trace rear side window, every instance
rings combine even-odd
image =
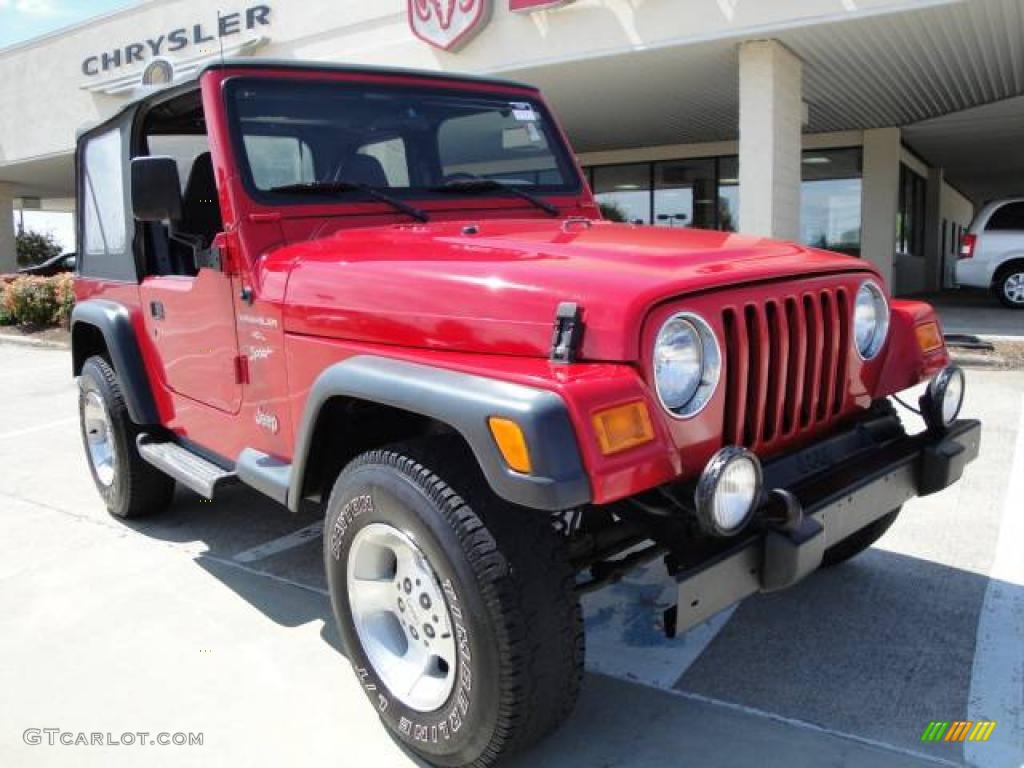
[[[1024,231],[1024,202],[1017,202],[1003,205],[991,216],[986,226],[986,231]]]
[[[248,134],[244,138],[246,153],[249,159],[254,182],[258,188],[263,189],[297,183],[307,183],[315,180],[314,161],[312,151],[306,142],[294,136]]]
[[[120,129],[113,129],[90,140],[86,146],[84,156],[84,214],[83,229],[84,251],[87,256],[112,256],[124,254],[126,250],[125,192],[124,187],[122,143]]]

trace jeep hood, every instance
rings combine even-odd
[[[580,357],[587,360],[636,361],[642,320],[655,304],[690,293],[747,283],[873,269],[863,261],[794,244],[714,231],[657,228],[599,222],[527,219],[437,223],[343,230],[322,239],[287,246],[267,256],[264,267],[287,275],[284,325],[290,333],[453,351],[545,357],[549,355],[556,309],[559,302],[575,302],[583,309],[585,330]]]

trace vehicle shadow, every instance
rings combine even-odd
[[[674,684],[662,690],[628,681],[632,662],[687,647],[693,636],[667,640],[658,630],[664,597],[672,594],[672,579],[659,576],[663,589],[650,589],[655,565],[641,577],[626,577],[599,614],[588,615],[588,643],[603,633],[589,650],[588,670],[615,670],[619,679],[588,671],[577,711],[554,736],[508,764],[515,766],[723,766],[920,765],[918,758],[834,735],[829,729],[958,762],[963,760],[962,744],[919,744],[920,734],[929,721],[966,719],[978,622],[989,581],[987,576],[875,548],[850,563],[817,573],[787,592],[751,597],[737,611],[688,669],[682,661]],[[132,526],[152,539],[197,547],[196,565],[274,622],[291,628],[319,621],[323,641],[343,655],[322,573],[322,541],[320,535],[256,561],[238,562],[237,555],[316,523],[320,516],[312,511],[294,515],[247,488],[230,488],[211,504],[182,491],[167,516]],[[1019,585],[1006,585],[1024,603]],[[809,729],[784,718],[819,726]]]

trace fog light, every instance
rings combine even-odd
[[[960,412],[965,394],[965,377],[963,372],[958,366],[949,366],[941,371],[930,383],[920,400],[921,412],[929,428],[935,431],[945,430],[955,421]]]
[[[743,448],[732,446],[721,449],[712,457],[700,479],[695,495],[698,522],[707,533],[719,536],[732,536],[741,531],[750,520],[760,500],[762,491],[762,472],[760,463],[755,455]]]

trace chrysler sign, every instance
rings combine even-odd
[[[252,6],[242,11],[217,14],[209,22],[186,25],[106,51],[89,56],[82,61],[81,70],[84,75],[92,77],[105,73],[113,73],[120,69],[173,53],[186,53],[195,48],[196,53],[209,52],[223,44],[224,39],[248,32],[256,31],[270,24],[271,8],[267,5],[261,4]]]

